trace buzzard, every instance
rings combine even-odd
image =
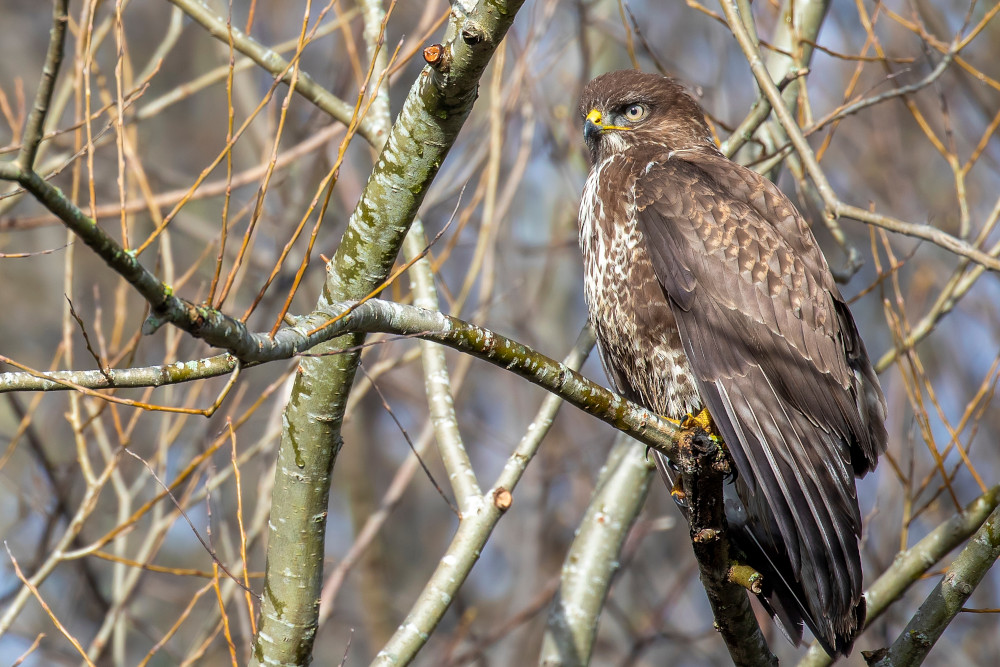
[[[671,78],[629,70],[599,75],[584,88],[579,108],[593,164],[581,201],[579,229],[585,272],[585,295],[606,373],[619,392],[660,415],[677,420],[707,410],[712,430],[724,441],[735,465],[736,477],[726,488],[726,512],[732,545],[766,578],[761,602],[791,642],[800,643],[804,621],[829,654],[848,653],[865,618],[859,541],[862,525],[854,480],[874,468],[886,445],[884,397],[851,314],[807,223],[784,194],[761,175],[727,159],[715,148],[700,105]]]

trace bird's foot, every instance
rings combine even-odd
[[[675,502],[680,506],[685,507],[687,503],[687,497],[682,485],[682,480],[680,476],[674,477],[670,493]]]
[[[713,437],[716,435],[712,418],[707,408],[704,408],[696,414],[688,414],[682,419],[676,422],[681,427],[687,429],[700,428]]]
[[[707,408],[704,408],[696,414],[687,413],[683,418],[679,419],[663,416],[660,417],[684,430],[700,429],[706,432],[710,439],[723,447],[725,446],[723,441],[716,429],[712,418]]]

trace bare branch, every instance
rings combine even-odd
[[[24,372],[10,372],[0,374],[0,393],[19,391],[65,391],[73,388],[67,383],[90,389],[156,387],[227,375],[235,369],[238,362],[236,356],[227,353],[211,357],[188,361],[182,361],[156,366],[127,368],[71,371],[54,371],[35,374]]]
[[[610,586],[620,566],[621,551],[627,536],[646,499],[655,466],[646,452],[622,435],[617,440],[596,483],[594,492],[563,565],[560,586],[549,613],[539,664],[545,667],[581,667],[590,663],[599,620]]]
[[[879,214],[842,202],[835,193],[791,113],[782,102],[782,95],[772,80],[759,54],[742,24],[734,0],[720,0],[721,4],[734,35],[743,51],[757,80],[805,167],[830,215],[850,218],[905,235],[930,241],[956,254],[970,259],[994,271],[1000,271],[1000,260],[956,237],[928,225],[909,223],[890,216]]]
[[[44,130],[45,122],[59,70],[62,62],[68,16],[67,15],[68,0],[53,0],[53,25],[50,31],[50,40],[34,105],[22,136],[21,149],[16,162],[24,170],[32,170]]]
[[[994,511],[947,570],[941,580],[927,598],[890,648],[874,653],[868,664],[880,667],[889,667],[893,665],[918,665],[922,663],[931,649],[951,622],[962,610],[964,603],[974,591],[1000,555],[1000,509]]]
[[[474,565],[498,521],[513,501],[513,493],[527,465],[534,456],[562,401],[554,396],[549,396],[543,403],[531,425],[505,466],[496,483],[487,493],[477,499],[472,512],[463,514],[458,529],[447,551],[398,630],[371,664],[385,667],[408,664],[425,643],[429,635],[437,625]],[[585,329],[565,361],[567,369],[581,366],[594,344],[594,336]]]
[[[385,281],[420,205],[475,101],[479,79],[521,5],[521,0],[505,3],[477,3],[475,11],[467,16],[452,15],[443,44],[451,56],[446,66],[424,69],[414,83],[347,225],[337,252],[327,266],[327,280],[317,307],[321,310],[335,300],[366,298]],[[302,360],[285,414],[286,427],[279,446],[268,547],[268,568],[252,665],[274,662],[302,663],[309,659],[317,626],[331,470],[342,444],[341,425],[358,362],[358,353]],[[329,343],[319,351],[357,346],[363,339],[355,335]]]
[[[450,377],[443,348],[430,342],[421,343],[427,406],[434,428],[439,451],[461,511],[465,513],[468,500],[481,495],[479,484],[464,446],[455,409]],[[415,262],[409,270],[415,305],[430,310],[439,310],[439,305],[430,262],[425,255]],[[427,244],[422,222],[416,219],[404,240],[404,253],[409,261],[420,255]]]

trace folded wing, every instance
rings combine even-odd
[[[737,543],[749,556],[762,555],[773,586],[770,604],[794,622],[801,617],[829,650],[849,651],[851,635],[864,619],[859,539],[861,527],[854,477],[870,470],[885,447],[884,400],[854,323],[807,224],[778,189],[761,176],[708,151],[683,151],[652,162],[636,185],[637,220],[658,278],[667,296],[702,397],[739,471],[735,487],[748,519],[733,526]]]

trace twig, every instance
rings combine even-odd
[[[541,611],[550,605],[559,585],[559,578],[552,577],[548,584],[538,591],[534,597],[524,608],[510,616],[507,620],[489,630],[486,635],[477,637],[475,645],[456,656],[450,657],[445,664],[446,667],[453,667],[457,665],[468,664],[481,657],[488,647],[509,635],[514,629],[530,620]]]
[[[16,576],[35,597],[38,602],[60,632],[73,646],[80,654],[89,667],[95,667],[93,662],[89,658],[78,641],[58,619],[44,600],[37,588],[24,575],[17,561],[14,557],[5,539],[4,546],[15,571]]]
[[[370,385],[380,400],[383,407],[403,436],[412,453],[416,458],[425,475],[448,507],[456,517],[461,517],[461,512],[451,501],[421,457],[412,440],[392,409],[387,399],[372,377],[367,372],[362,365],[358,367],[369,381]]]
[[[226,21],[219,17],[200,0],[169,0],[174,4],[181,8],[187,15],[201,25],[214,37],[228,45],[231,31],[233,45],[238,51],[247,56],[267,71],[276,76],[281,75],[284,82],[289,83],[294,75],[287,61],[270,48],[261,44],[235,27],[227,26]],[[353,106],[333,95],[307,73],[298,69],[295,91],[318,107],[346,125],[351,122]],[[362,121],[358,132],[368,141],[374,144],[377,139],[370,124]]]
[[[732,132],[729,138],[722,142],[719,149],[726,156],[732,158],[739,149],[752,138],[753,133],[760,127],[769,116],[771,111],[771,105],[766,97],[760,96],[754,102],[751,111]],[[808,69],[803,68],[788,73],[778,84],[778,89],[782,90],[793,81],[809,73]]]
[[[418,438],[412,454],[397,470],[377,509],[368,515],[363,526],[356,533],[354,541],[345,555],[336,564],[327,577],[322,590],[318,623],[322,627],[335,609],[335,602],[348,573],[362,558],[375,541],[380,531],[401,499],[416,471],[420,467],[419,458],[427,449],[431,440],[431,430],[427,427]]]
[[[103,375],[106,381],[110,384],[111,380],[107,366],[97,351],[93,348],[83,320],[76,312],[71,299],[66,295],[70,314],[77,323],[79,327],[87,349],[91,356],[95,361],[98,367],[98,371]]]
[[[149,474],[163,490],[164,494],[170,499],[178,513],[188,525],[192,533],[212,560],[214,567],[218,567],[227,577],[248,594],[254,597],[259,597],[251,590],[234,574],[222,562],[217,555],[215,550],[196,528],[181,503],[173,493],[168,485],[162,481],[148,462],[130,449],[124,449],[126,453],[140,462],[146,469]]]

